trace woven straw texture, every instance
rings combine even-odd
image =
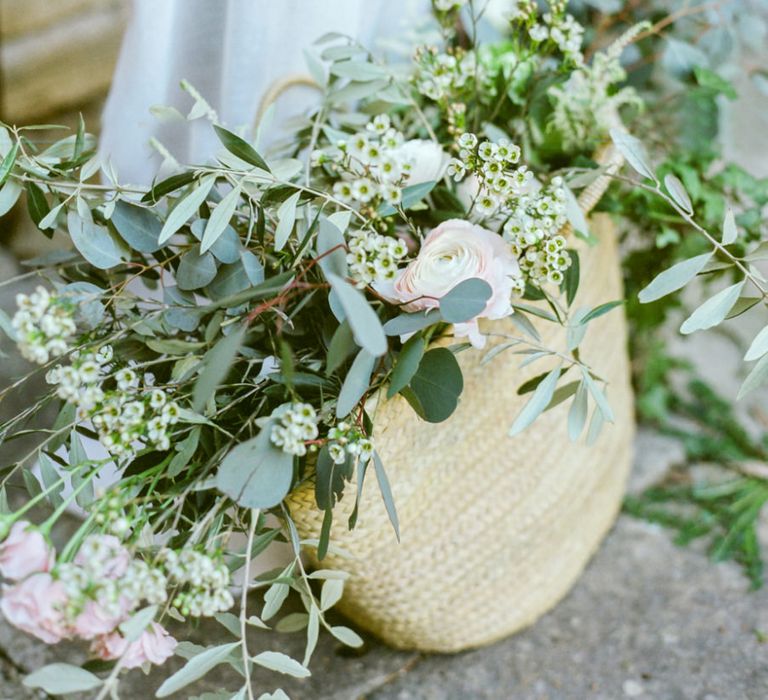
[[[438,425],[421,422],[402,397],[382,400],[375,410],[376,445],[389,476],[400,521],[401,543],[396,541],[371,468],[365,482],[357,527],[350,532],[345,522],[354,504],[354,484],[335,510],[330,550],[321,567],[346,570],[351,575],[338,608],[355,622],[394,647],[450,653],[491,643],[531,624],[567,594],[617,516],[631,462],[634,425],[625,318],[620,308],[591,322],[580,357],[609,381],[608,396],[617,418],[591,447],[568,440],[566,403],[547,412],[518,437],[510,438],[507,431],[529,397],[516,395],[518,385],[554,365],[543,360],[521,370],[519,356],[506,351],[484,366],[479,365],[485,351],[468,350],[458,356],[466,382],[459,407],[449,420]],[[575,306],[593,306],[623,297],[617,246],[613,228],[606,216],[595,216],[591,225],[600,242],[594,248],[574,240],[581,257],[581,283]],[[318,538],[323,516],[315,506],[313,484],[308,482],[290,497],[290,507],[302,538]],[[601,176],[583,191],[578,203],[588,213],[604,193],[609,178]],[[546,347],[565,348],[563,328],[544,321],[536,324]],[[611,171],[619,167],[622,159],[613,148],[605,148],[595,159]],[[508,319],[485,326],[490,332],[520,335]],[[489,339],[488,349],[504,339]]]

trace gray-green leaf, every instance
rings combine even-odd
[[[270,420],[257,436],[239,444],[229,452],[222,462],[216,476],[216,487],[244,507],[253,508],[270,508],[280,503],[289,491],[293,476],[293,457],[271,443],[271,433],[274,423]]]
[[[706,266],[713,254],[709,252],[680,262],[659,274],[655,279],[639,293],[639,299],[641,303],[648,303],[656,300],[682,288],[698,274]]]
[[[724,320],[738,299],[745,282],[743,280],[721,291],[698,307],[682,325],[680,329],[681,333],[686,334],[716,326]]]
[[[636,138],[620,128],[611,128],[610,133],[611,139],[627,161],[639,174],[656,182],[656,178],[652,168],[648,162],[646,151],[642,143]]]
[[[455,286],[444,296],[440,300],[440,311],[444,320],[449,323],[461,323],[471,320],[483,312],[492,294],[492,290],[489,284],[482,279],[471,278],[461,282]]]
[[[265,651],[253,657],[252,661],[258,665],[271,670],[298,678],[305,678],[311,675],[310,671],[297,661],[282,653],[271,651]]]
[[[148,209],[120,200],[116,204],[110,220],[123,240],[136,250],[143,253],[153,253],[161,247],[159,240],[162,224],[153,212]]]
[[[520,433],[526,428],[533,423],[536,418],[546,409],[552,399],[561,371],[561,364],[551,370],[547,375],[538,385],[534,393],[514,422],[509,431],[509,436],[514,436]]]
[[[177,284],[180,290],[194,290],[202,288],[214,280],[217,273],[217,268],[215,260],[211,252],[199,253],[196,247],[187,251],[181,258],[177,272]]]
[[[33,688],[39,688],[50,695],[60,695],[91,690],[98,687],[102,684],[102,680],[92,673],[81,668],[65,663],[55,663],[45,666],[33,672],[26,677],[23,682],[26,687]]]
[[[189,684],[203,677],[213,668],[226,660],[234,650],[240,647],[240,641],[232,643],[211,647],[189,659],[181,669],[165,680],[156,693],[156,697],[161,698],[167,697]]]
[[[744,358],[747,361],[757,360],[768,352],[768,325],[760,331],[751,344]]]
[[[689,196],[682,182],[674,175],[670,173],[665,175],[664,182],[666,188],[673,200],[689,215],[693,213],[693,207]]]
[[[96,268],[105,270],[113,267],[130,258],[130,252],[125,244],[104,226],[83,219],[75,211],[70,210],[67,218],[69,234],[75,246],[85,259]]]
[[[239,201],[241,193],[241,186],[238,184],[219,202],[213,211],[209,219],[201,240],[201,252],[207,252],[224,232],[232,218]]]
[[[277,213],[278,223],[275,232],[275,250],[279,251],[284,247],[294,226],[296,218],[296,210],[301,192],[297,192],[282,203],[278,209]]]
[[[363,348],[357,355],[351,366],[342,386],[337,402],[336,413],[337,418],[342,418],[348,415],[369,389],[371,376],[377,359]]]
[[[164,224],[159,237],[159,243],[161,244],[165,242],[191,218],[206,199],[215,181],[215,176],[211,175],[205,177],[200,181],[199,185],[195,188],[176,204],[169,214]]]
[[[334,273],[326,273],[327,278],[337,296],[351,327],[356,343],[375,357],[379,357],[385,354],[387,350],[387,340],[378,317],[361,292]]]
[[[725,216],[723,226],[722,241],[723,245],[728,245],[732,243],[737,239],[738,233],[734,213],[732,209],[728,206]]]

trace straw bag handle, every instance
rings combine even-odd
[[[610,184],[612,175],[623,165],[625,159],[613,143],[609,143],[599,148],[595,155],[595,160],[601,167],[605,167],[606,172],[595,179],[578,197],[579,206],[585,214],[589,214],[602,197]],[[275,103],[279,97],[292,88],[301,86],[321,89],[317,82],[308,75],[298,73],[283,77],[273,82],[267,90],[259,104],[254,123],[254,127],[258,125],[269,106]],[[614,113],[611,120],[614,127],[623,128],[618,113]],[[566,225],[563,230],[564,235],[570,232],[570,225]]]
[[[292,88],[301,86],[314,88],[319,90],[321,89],[317,82],[308,75],[296,73],[273,81],[263,96],[258,106],[254,121],[254,126],[258,126],[262,119],[267,109],[273,104],[285,93]]]

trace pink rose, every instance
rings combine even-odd
[[[508,316],[514,311],[511,305],[512,278],[520,275],[519,265],[509,247],[499,235],[467,221],[455,219],[443,222],[428,234],[417,257],[390,283],[376,285],[376,289],[385,297],[404,304],[405,311],[418,311],[438,308],[440,299],[461,282],[471,278],[482,279],[490,285],[492,294],[484,310],[472,320],[454,325],[454,335],[461,337],[468,336],[472,345],[479,348],[485,346],[486,338],[479,332],[478,318],[498,319]]]
[[[67,597],[63,583],[54,580],[49,573],[37,573],[12,586],[4,586],[0,609],[8,622],[19,629],[35,636],[49,644],[55,644],[68,634],[62,611],[67,601]]]
[[[149,626],[136,641],[129,643],[121,634],[117,632],[97,638],[92,646],[92,651],[100,658],[104,660],[111,660],[122,658],[124,668],[137,668],[148,662],[156,665],[160,665],[173,655],[178,642],[157,622],[152,622]]]
[[[55,558],[54,549],[49,545],[44,536],[27,521],[17,521],[12,527],[8,536],[0,546],[0,573],[8,580],[19,580],[33,573],[46,572],[52,568]]]
[[[105,606],[95,600],[88,600],[85,604],[82,611],[75,619],[73,625],[73,632],[82,639],[91,640],[99,636],[112,632],[119,624],[125,620],[130,609],[130,605],[127,599],[121,598],[116,611],[110,613]]]
[[[99,575],[111,579],[116,579],[122,576],[127,570],[132,558],[130,552],[123,546],[118,538],[112,535],[105,535],[91,535],[85,539],[75,558],[74,563],[87,569],[98,571]]]

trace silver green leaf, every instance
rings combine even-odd
[[[269,421],[257,436],[239,444],[230,451],[221,463],[215,479],[216,487],[243,507],[252,508],[270,508],[279,504],[289,491],[293,475],[293,457],[271,443],[271,432],[275,421]]]
[[[767,353],[768,353],[768,326],[765,326],[754,339],[744,357],[745,361],[753,361],[758,359]]]
[[[642,143],[638,139],[631,135],[621,128],[611,128],[610,135],[613,142],[630,165],[642,176],[654,181],[655,183],[656,179],[653,169],[649,163],[645,149]]]
[[[377,359],[363,348],[357,355],[348,372],[343,384],[337,401],[336,412],[337,418],[343,418],[349,414],[369,389],[371,376]]]
[[[509,436],[514,436],[520,433],[526,428],[533,423],[538,416],[546,409],[552,399],[557,383],[561,373],[561,364],[557,364],[559,365],[549,372],[546,376],[538,385],[530,400],[526,404],[523,409],[514,422],[509,431]]]
[[[156,693],[157,698],[168,697],[182,688],[200,679],[216,666],[226,661],[235,650],[240,648],[242,642],[238,641],[232,643],[211,647],[189,659],[181,669],[165,680]]]
[[[738,299],[746,281],[743,280],[722,290],[699,306],[681,326],[680,333],[688,334],[716,326],[724,320]]]
[[[639,296],[640,303],[648,303],[656,300],[682,288],[696,276],[700,273],[712,257],[711,252],[679,262],[655,277],[650,284],[640,291]]]
[[[166,241],[175,233],[196,213],[198,209],[206,199],[215,181],[215,176],[210,175],[202,179],[197,186],[175,205],[169,214],[160,233],[158,242],[161,244]]]
[[[102,685],[102,680],[92,673],[79,667],[64,663],[55,663],[45,666],[33,672],[26,677],[23,682],[26,687],[40,689],[51,695],[61,695],[92,690]]]
[[[328,272],[326,276],[342,307],[346,317],[350,324],[356,343],[375,357],[379,357],[385,354],[387,350],[387,341],[379,318],[362,293],[336,274]]]
[[[130,251],[124,242],[105,227],[84,219],[75,211],[69,210],[67,219],[69,234],[76,248],[86,260],[96,268],[104,270],[117,266],[126,260],[130,259]]]

